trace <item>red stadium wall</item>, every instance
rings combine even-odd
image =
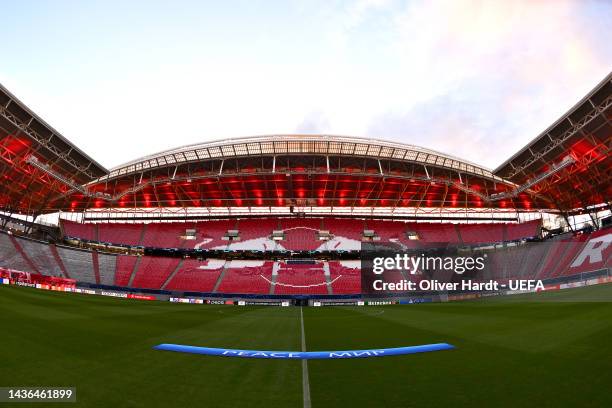
[[[399,221],[365,220],[324,218],[300,219],[264,218],[258,219],[206,221],[197,223],[104,224],[81,224],[62,220],[63,229],[66,236],[84,239],[124,245],[138,245],[157,248],[246,249],[271,250],[275,248],[291,250],[344,249],[346,245],[351,249],[358,249],[364,230],[372,230],[384,242],[395,241],[410,245],[407,233],[416,233],[422,242],[438,242],[463,244],[492,243],[516,240],[539,236],[541,222],[537,220],[519,224],[451,224],[429,223],[407,223]],[[228,230],[238,229],[241,240],[231,242],[223,239]],[[323,230],[329,231],[334,239],[326,245],[324,241],[318,240],[316,233]],[[284,231],[284,239],[280,241],[270,240],[273,230]],[[184,239],[187,230],[195,230],[194,239]]]
[[[140,257],[99,253],[58,246],[13,236],[0,232],[0,268],[15,270],[31,274],[38,274],[51,278],[68,279],[91,284],[99,283],[127,287],[189,292],[277,295],[308,294],[312,295],[341,294],[360,294],[360,274],[359,261],[320,261],[304,265],[275,261],[252,261],[198,260],[145,256]],[[565,235],[542,242],[503,247],[489,252],[491,267],[479,279],[496,279],[500,280],[518,278],[556,279],[612,267],[612,229],[605,229],[591,234]],[[403,229],[384,228],[387,221],[378,221],[367,226],[372,229],[386,230],[380,237],[386,240],[396,239]],[[452,231],[445,226],[437,230],[447,238]],[[431,225],[424,224],[425,230],[432,231]],[[352,226],[342,220],[342,228]],[[428,238],[437,240],[441,237],[430,235]]]

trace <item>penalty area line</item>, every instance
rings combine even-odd
[[[260,274],[259,276],[263,279],[270,284],[274,286],[281,286],[295,288],[309,288],[321,286],[327,286],[328,282],[324,282],[306,285],[297,285],[275,282]],[[330,281],[329,284],[332,284],[343,276],[344,275],[340,275]]]

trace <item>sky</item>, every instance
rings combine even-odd
[[[0,1],[3,25],[0,82],[45,120],[94,159],[109,169],[135,158],[183,145],[232,137],[271,134],[329,134],[379,138],[417,145],[454,155],[494,169],[549,126],[598,84],[612,69],[612,0],[402,1],[387,0],[181,1]]]

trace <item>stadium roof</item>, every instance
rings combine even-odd
[[[566,210],[580,209],[603,203],[610,204],[612,189],[612,161],[610,154],[612,139],[612,72],[587,95],[552,125],[495,170],[494,174],[516,184],[532,183],[547,174],[549,176],[531,186],[533,191],[550,198],[559,209]]]
[[[89,208],[180,207],[247,207],[280,206],[376,207],[446,207],[457,208],[470,207],[529,208],[550,206],[545,201],[527,191],[511,194],[518,187],[496,176],[488,169],[449,155],[416,146],[373,139],[326,135],[272,135],[223,140],[181,147],[141,158],[112,169],[109,174],[87,184],[88,195],[80,193],[59,197],[55,204],[59,208],[78,210]]]
[[[164,151],[137,159],[111,169],[109,175],[101,179],[108,179],[148,169],[193,161],[198,161],[219,158],[225,159],[251,156],[274,155],[295,155],[314,154],[369,157],[379,159],[392,159],[407,160],[435,164],[454,169],[492,178],[494,177],[490,169],[478,165],[456,157],[418,146],[369,138],[327,135],[268,135],[226,139],[184,146]]]
[[[33,113],[5,89],[0,87],[0,183],[4,193],[0,197],[0,209],[27,213],[53,212],[59,210],[85,211],[89,209],[188,208],[337,207],[367,208],[489,208],[525,210],[544,209],[571,212],[601,204],[609,206],[611,189],[612,79],[611,73],[588,95],[548,129],[494,171],[450,155],[417,146],[375,139],[327,135],[270,135],[221,140],[179,147],[137,159],[108,171],[91,159]]]
[[[0,186],[2,193],[0,197],[0,207],[8,211],[35,213],[47,208],[52,197],[107,174],[107,170],[70,142],[33,112],[0,84]]]

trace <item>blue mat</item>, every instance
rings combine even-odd
[[[217,348],[201,347],[172,344],[162,344],[152,347],[156,350],[216,356],[246,358],[290,359],[329,359],[360,358],[393,356],[447,350],[456,348],[448,343],[436,343],[423,345],[404,347],[380,349],[354,350],[330,351],[313,351],[309,352],[289,351],[276,351],[248,350]]]

